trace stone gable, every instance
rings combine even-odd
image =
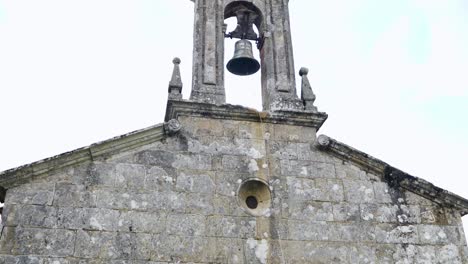
[[[399,187],[391,187],[380,175],[364,170],[353,162],[340,159],[318,148],[314,128],[280,124],[181,116],[179,120],[182,126],[180,134],[91,162],[86,162],[35,178],[24,184],[7,189],[0,250],[0,263],[83,263],[345,263],[466,263],[466,243],[461,221],[460,211],[445,207]],[[252,178],[264,180],[271,190],[271,204],[261,217],[253,216],[243,209],[238,198],[239,187],[244,181]]]

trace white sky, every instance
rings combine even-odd
[[[386,1],[364,0],[345,1],[291,0],[290,8],[296,71],[303,65],[310,69],[309,78],[317,96],[316,105],[330,116],[320,132],[377,157],[409,173],[426,179],[441,187],[468,198],[468,176],[465,169],[468,157],[468,0],[402,0]],[[188,98],[191,80],[193,4],[190,0],[168,1],[80,0],[0,0],[0,171],[21,165],[162,122],[167,98],[167,86],[172,70],[172,57],[179,56],[182,60],[181,67],[184,85],[184,98]],[[226,75],[227,102],[261,109],[259,74],[247,78]],[[227,40],[226,60],[231,58],[233,41]]]

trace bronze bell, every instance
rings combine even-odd
[[[242,75],[240,76],[250,75],[256,73],[260,69],[260,65],[258,61],[254,58],[252,49],[252,45],[250,41],[244,39],[236,42],[235,45],[235,49],[233,58],[229,61],[227,65],[227,69],[232,73],[236,75]]]

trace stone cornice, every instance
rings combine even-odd
[[[81,148],[42,160],[5,171],[0,173],[0,186],[8,189],[27,182],[35,178],[48,173],[82,163],[96,160],[105,159],[114,154],[158,141],[163,139],[166,135],[163,123],[152,127],[136,131],[116,137]]]
[[[191,116],[208,117],[218,119],[225,119],[243,121],[283,124],[312,127],[316,128],[318,130],[324,123],[328,116],[326,113],[313,111],[301,111],[285,110],[269,112],[258,112],[257,110],[236,105],[224,104],[220,105],[182,100],[168,100],[166,112],[165,120],[176,119],[180,116]]]
[[[352,162],[364,170],[374,173],[390,184],[390,186],[397,186],[428,199],[445,207],[454,208],[460,211],[462,216],[468,214],[468,200],[441,188],[429,182],[417,177],[408,174],[378,159],[324,135],[320,135],[317,140],[318,148],[331,154],[343,160]]]
[[[317,142],[319,149],[324,150],[343,160],[350,161],[354,163],[364,170],[372,172],[379,175],[383,175],[384,170],[387,165],[386,163],[382,161],[356,149],[345,144],[335,140],[325,135],[321,135],[317,138]]]

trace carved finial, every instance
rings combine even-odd
[[[169,90],[168,88],[169,95],[169,99],[178,100],[182,99],[182,89],[183,85],[181,79],[180,69],[179,65],[181,62],[180,58],[175,57],[173,60],[174,67],[171,80],[169,83]]]
[[[315,94],[313,92],[307,76],[307,75],[309,71],[306,67],[302,67],[299,72],[299,74],[302,78],[302,85],[301,98],[304,104],[305,111],[306,110],[308,110],[316,112],[317,108],[313,105],[316,98]]]
[[[325,148],[329,147],[330,143],[330,138],[328,136],[324,135],[320,135],[317,139],[317,140],[319,147],[324,148]]]
[[[180,122],[176,119],[172,119],[165,123],[164,124],[164,130],[166,134],[170,136],[176,134],[180,131],[181,127],[181,126]]]

